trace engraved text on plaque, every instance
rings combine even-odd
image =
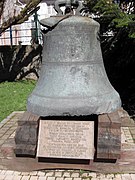
[[[37,157],[43,157],[62,158],[83,159],[93,159],[94,153],[94,121],[74,121],[48,120],[40,120],[39,132],[38,145],[37,153]]]

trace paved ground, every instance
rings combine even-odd
[[[14,112],[8,117],[0,123],[0,170],[0,180],[88,180],[86,179],[93,180],[112,180],[110,179],[117,180],[135,180],[135,174],[131,173],[118,173],[112,174],[106,173],[108,174],[101,173],[97,173],[88,171],[80,170],[58,170],[60,169],[54,170],[43,170],[27,172],[9,170],[8,167],[3,165],[3,161],[6,160],[11,160],[11,157],[12,153],[10,147],[9,149],[9,144],[8,147],[6,142],[7,142],[13,139],[15,134],[15,132],[17,125],[17,121],[20,117],[22,113],[23,112]],[[122,114],[123,118],[122,137],[122,141],[125,146],[135,148],[135,142],[134,144],[135,138],[135,125],[133,121],[128,121],[127,118],[129,119],[128,115],[125,112],[125,115]],[[127,164],[127,172],[128,170],[128,162],[125,162],[125,167]],[[129,152],[129,157],[130,155],[130,150]],[[134,163],[135,159],[133,159]],[[11,165],[14,166],[14,164]]]
[[[1,171],[0,172],[0,180],[135,180],[135,174],[106,174],[108,175],[96,173],[91,172],[67,171],[53,170],[55,171],[42,171],[26,172],[8,171],[3,170]]]

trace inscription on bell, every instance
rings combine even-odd
[[[93,159],[94,153],[94,122],[92,121],[70,121],[50,120],[41,120],[40,123],[39,131],[38,146],[37,153],[37,157],[43,157],[62,158],[83,159]]]

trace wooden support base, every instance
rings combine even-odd
[[[94,140],[95,138],[95,161],[98,160],[98,161],[102,160],[115,160],[119,158],[120,158],[121,144],[121,120],[117,111],[115,112],[106,114],[98,115],[98,119],[91,119],[92,116],[87,116],[87,118],[86,122],[89,121],[94,121],[95,125]],[[31,156],[35,157],[37,152],[38,133],[40,117],[28,112],[25,112],[22,118],[18,122],[18,127],[16,131],[15,140],[16,146],[14,150],[16,156]],[[58,121],[56,118],[54,121]],[[78,118],[80,121],[80,116]],[[70,120],[70,117],[67,119]],[[84,120],[82,119],[81,119],[82,122]],[[46,146],[46,142],[44,142],[45,144]],[[67,120],[66,118],[65,121]],[[85,137],[88,138],[90,137]]]
[[[40,117],[32,114],[28,112],[26,112],[22,115],[24,116],[18,121],[18,125],[15,136],[15,140],[16,146],[14,150],[16,156],[31,156],[35,157],[36,155],[37,143],[38,139],[38,135],[39,121]]]
[[[111,160],[120,158],[121,144],[121,120],[119,115],[117,111],[116,112],[100,115],[98,117],[98,125],[97,142],[97,146],[96,159],[100,160],[102,159],[106,159]]]

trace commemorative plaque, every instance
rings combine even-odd
[[[37,153],[37,157],[56,158],[81,159],[93,159],[94,153],[94,121],[71,121],[51,120],[40,120],[39,132],[38,143]]]

